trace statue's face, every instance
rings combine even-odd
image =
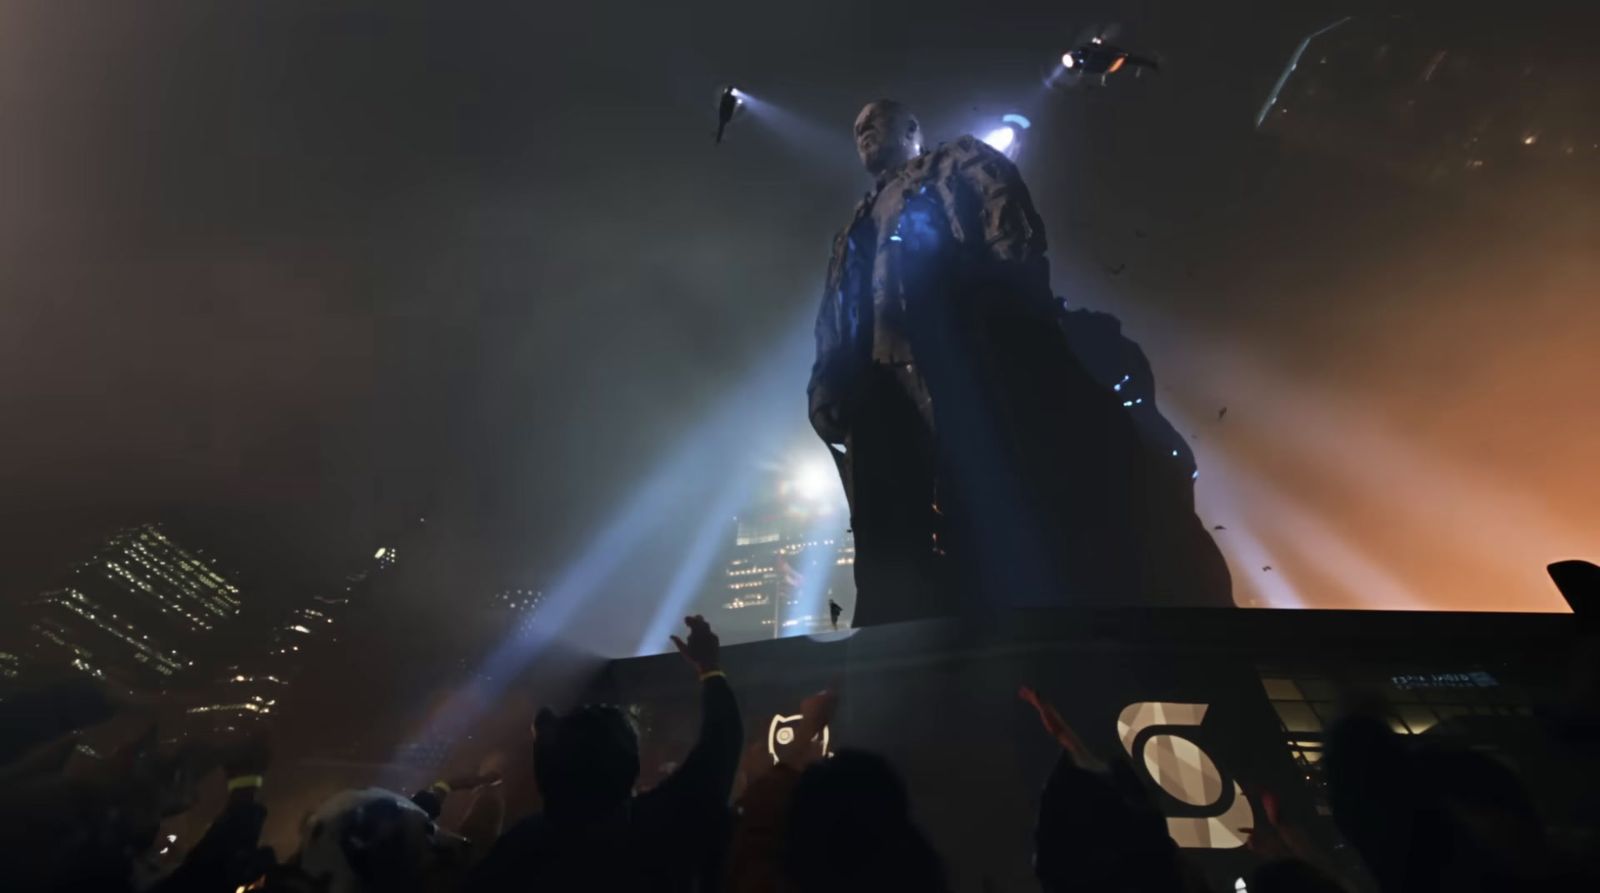
[[[914,116],[903,108],[880,102],[872,102],[863,108],[855,121],[854,134],[859,157],[867,171],[875,176],[900,165],[921,153],[921,139],[920,128]]]

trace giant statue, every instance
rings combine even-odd
[[[1130,363],[1129,377],[1109,386],[1086,367],[1071,344],[1084,330],[1051,291],[1044,228],[1015,166],[1002,154],[968,135],[926,151],[917,117],[896,101],[868,103],[855,121],[855,146],[873,184],[835,241],[816,327],[817,354],[808,390],[811,425],[833,452],[848,498],[856,546],[857,626],[995,607],[1100,604],[1232,605],[1227,569],[1218,550],[1193,512],[1190,454],[1144,438],[1122,393],[1144,356],[1119,337],[1102,353]],[[1153,386],[1137,407],[1155,413]]]

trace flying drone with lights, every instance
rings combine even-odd
[[[744,94],[735,86],[729,85],[720,91],[718,97],[718,123],[715,135],[715,144],[719,145],[722,141],[727,126],[738,112],[742,110],[745,104]]]
[[[1116,25],[1099,28],[1092,28],[1078,40],[1073,48],[1064,53],[1055,69],[1047,80],[1053,85],[1060,84],[1096,83],[1104,87],[1111,75],[1131,71],[1137,77],[1146,69],[1159,71],[1159,62],[1151,56],[1137,54],[1110,43],[1121,30]]]

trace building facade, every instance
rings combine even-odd
[[[206,702],[188,708],[194,728],[226,733],[244,733],[269,723],[280,707],[279,701],[311,659],[313,651],[336,640],[341,624],[349,622],[350,606],[364,599],[372,588],[376,576],[396,566],[397,550],[392,547],[380,547],[363,569],[347,575],[338,585],[282,612],[277,619],[236,638],[238,645],[213,675]]]
[[[724,640],[734,642],[812,634],[833,629],[828,605],[833,601],[845,609],[840,622],[845,627],[854,602],[854,543],[831,470],[806,469],[786,476],[780,476],[732,522],[732,544],[702,603],[710,602],[708,613]]]
[[[160,690],[194,666],[206,640],[237,617],[243,604],[239,587],[202,551],[181,545],[160,524],[147,524],[117,532],[88,559],[72,570],[62,587],[44,593],[24,606],[26,621],[15,664],[35,663],[46,673],[65,666],[99,679],[113,678],[130,686]]]

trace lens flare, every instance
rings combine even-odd
[[[820,460],[805,460],[796,469],[790,482],[796,495],[807,501],[818,501],[833,494],[837,487],[837,478],[834,470]]]
[[[1003,126],[992,131],[983,138],[983,142],[1000,152],[1005,153],[1009,151],[1015,142],[1016,134],[1015,130],[1009,126]]]

